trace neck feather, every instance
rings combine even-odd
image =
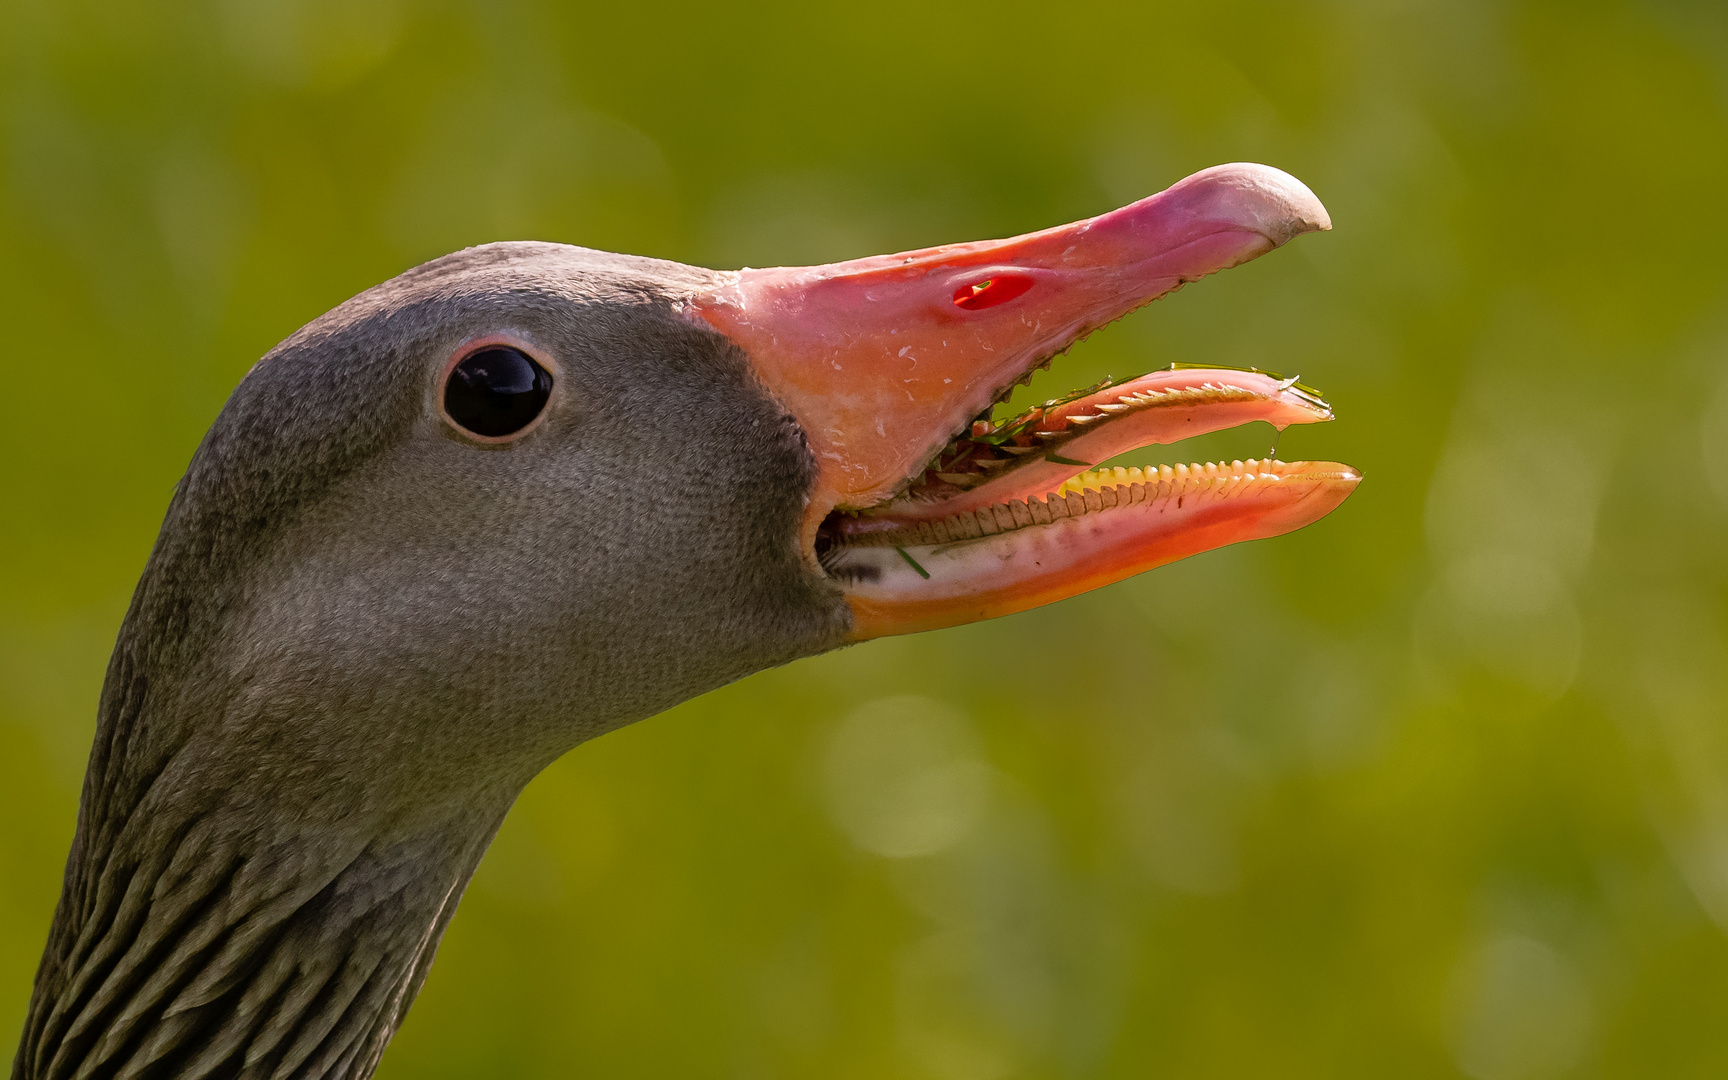
[[[376,768],[336,769],[278,737],[270,747],[244,746],[258,725],[233,719],[243,694],[228,693],[227,706],[146,686],[123,635],[109,673],[64,888],[37,976],[12,1080],[147,1080],[361,1078],[369,1076],[426,975],[434,950],[480,857],[511,803],[515,786],[429,801],[441,809],[415,811],[398,789],[379,787]],[[177,714],[201,707],[220,717],[193,722]]]
[[[261,836],[257,821],[219,811],[177,824],[173,842],[145,850],[75,851],[73,865],[86,868],[61,897],[13,1071],[14,1080],[94,1080],[98,1078],[361,1078],[369,1076],[424,978],[439,939],[497,822],[467,835],[436,832],[395,843],[362,836]]]

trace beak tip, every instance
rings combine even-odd
[[[1302,234],[1315,231],[1329,231],[1332,227],[1331,219],[1323,204],[1307,186],[1292,175],[1274,167],[1256,163],[1237,162],[1218,166],[1196,174],[1189,181],[1204,180],[1228,189],[1253,220],[1252,226],[1277,247]]]

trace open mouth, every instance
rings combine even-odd
[[[1264,420],[1278,429],[1332,419],[1331,407],[1301,383],[1260,371],[1177,365],[1118,384],[1101,384],[997,421],[991,414],[1015,386],[1089,332],[1207,274],[1254,258],[1304,232],[1330,227],[1323,207],[1299,181],[1266,166],[1231,164],[1196,174],[1160,194],[1100,217],[1007,240],[948,246],[817,267],[739,271],[724,286],[692,299],[692,311],[744,348],[758,377],[800,422],[820,471],[799,540],[825,573],[841,584],[854,618],[853,640],[949,626],[1036,607],[1224,544],[1279,535],[1318,520],[1345,499],[1361,479],[1349,466],[1329,462],[1235,461],[1225,464],[1103,468],[1111,458],[1139,449]]]
[[[1278,428],[1333,419],[1331,409],[1317,393],[1297,381],[1258,371],[1173,367],[1122,384],[1101,386],[1043,403],[1000,423],[983,416],[940,451],[901,495],[860,512],[832,510],[818,531],[814,548],[826,572],[847,584],[855,615],[868,626],[881,618],[872,601],[883,600],[897,632],[912,632],[1023,610],[1227,543],[1277,534],[1332,509],[1360,482],[1355,470],[1337,463],[1257,460],[1169,465],[1098,467],[1126,452],[1261,421]],[[914,610],[908,610],[907,593],[919,597]],[[1124,564],[1124,548],[1138,555]]]

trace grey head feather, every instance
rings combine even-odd
[[[815,467],[797,424],[765,393],[732,343],[676,314],[677,302],[715,279],[707,270],[550,244],[510,243],[475,248],[426,264],[345,303],[288,338],[248,372],[202,443],[175,494],[108,667],[72,854],[13,1071],[14,1080],[368,1076],[416,991],[469,876],[519,790],[544,766],[579,742],[748,673],[840,645],[850,621],[837,589],[799,555],[796,525]],[[552,356],[559,368],[544,422],[508,450],[480,447],[449,432],[436,412],[435,385],[445,360],[466,339],[510,332]]]

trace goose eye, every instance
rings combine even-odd
[[[511,347],[495,346],[478,351],[456,363],[449,372],[444,390],[444,410],[451,421],[475,435],[490,438],[504,437],[520,431],[538,416],[548,400],[553,383],[551,374],[522,351]]]

